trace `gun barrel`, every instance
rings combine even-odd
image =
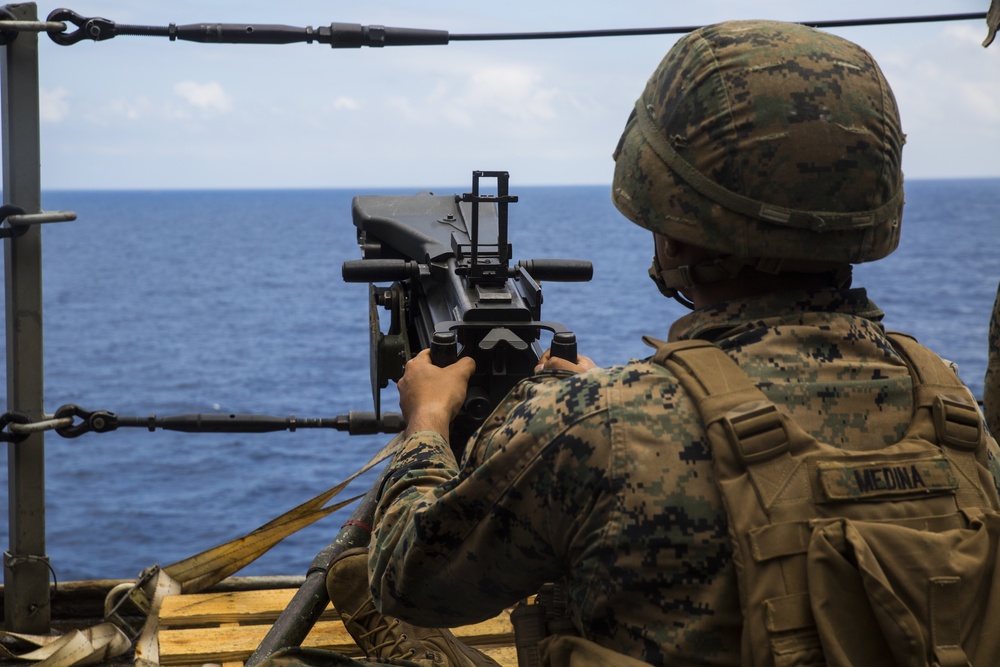
[[[366,260],[353,260],[345,261],[342,266],[342,277],[345,282],[388,282],[418,277],[420,273],[420,264],[414,261],[387,259],[370,259]]]
[[[584,282],[591,280],[593,276],[593,266],[591,262],[582,260],[555,259],[520,260],[517,265],[525,269],[532,278],[537,281]]]

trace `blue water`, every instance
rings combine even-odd
[[[207,412],[327,417],[372,405],[368,366],[367,286],[341,282],[340,263],[359,256],[349,210],[353,191],[126,192],[50,192],[42,199],[45,210],[69,209],[79,213],[77,222],[47,225],[44,230],[45,406],[49,413],[67,403],[129,415]],[[352,437],[332,431],[236,435],[124,430],[70,440],[51,434],[46,437],[47,549],[59,580],[132,577],[151,563],[169,564],[249,531],[325,489],[357,469],[387,440],[387,436]],[[1000,180],[909,182],[902,245],[888,260],[857,268],[856,279],[888,313],[887,326],[909,331],[959,365],[964,380],[980,395],[986,360],[986,328],[1000,272],[995,206]],[[641,333],[664,337],[671,321],[686,311],[661,297],[645,275],[653,248],[647,233],[624,221],[611,205],[606,187],[520,188],[515,180],[510,232],[516,260],[545,256],[593,260],[596,278],[589,284],[545,284],[544,318],[564,323],[578,332],[582,351],[604,365],[646,355]],[[304,574],[314,555],[330,542],[350,511],[343,511],[297,534],[244,570],[242,574]],[[393,410],[396,394],[392,387],[383,391],[383,405]],[[0,544],[7,545],[7,522],[0,518]],[[370,485],[371,476],[353,486],[360,494]],[[445,194],[465,190],[461,186],[437,190]]]

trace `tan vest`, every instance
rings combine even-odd
[[[997,549],[1000,536],[1000,501],[986,465],[986,435],[974,400],[945,362],[911,338],[891,333],[890,339],[908,365],[914,384],[914,417],[902,441],[875,451],[846,451],[817,441],[780,412],[722,350],[702,340],[663,344],[653,359],[672,371],[698,406],[711,443],[720,488],[727,510],[744,616],[742,663],[745,667],[900,665],[954,667],[1000,665],[1000,574],[997,570]]]

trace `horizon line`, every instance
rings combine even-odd
[[[183,192],[230,192],[253,191],[333,191],[354,190],[393,191],[427,191],[469,188],[469,184],[438,185],[360,185],[338,186],[176,186],[165,187],[145,186],[108,187],[100,186],[89,186],[77,187],[69,186],[43,187],[42,192]],[[907,182],[979,181],[1000,180],[999,176],[932,177],[913,177],[904,179],[904,187]],[[528,184],[512,186],[518,188],[546,188],[611,187],[611,182],[606,183],[552,184]]]

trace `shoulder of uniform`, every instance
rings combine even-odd
[[[594,405],[603,401],[605,396],[613,390],[627,392],[650,383],[661,386],[665,385],[676,386],[677,382],[673,375],[662,366],[647,360],[632,360],[626,364],[607,367],[597,367],[582,373],[560,373],[544,372],[536,375],[519,384],[508,396],[508,400],[529,401],[536,405],[540,402],[559,402],[570,401],[579,402],[580,396],[584,396],[584,402]]]

